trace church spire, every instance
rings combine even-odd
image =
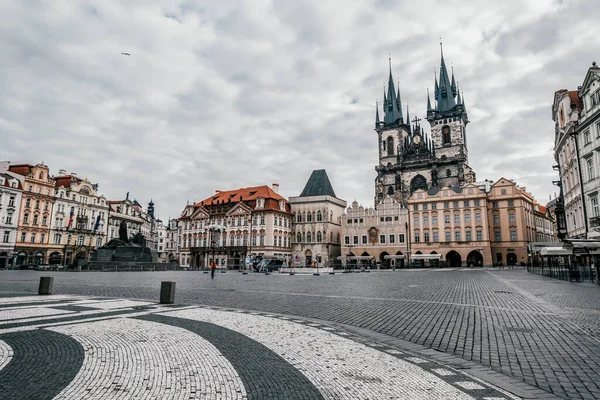
[[[408,103],[407,106],[407,112],[406,121],[408,122],[406,122],[409,126],[410,124],[409,108],[409,107]]]
[[[453,66],[451,67],[452,71],[451,86],[452,94],[453,92],[453,97],[456,97],[457,95],[457,86],[455,80],[453,68]]]
[[[434,99],[435,101],[439,101],[439,87],[437,79],[436,71],[434,68],[435,89],[434,87]]]
[[[427,87],[427,110],[428,112],[431,111],[432,108],[431,107],[430,97],[429,90]]]
[[[457,85],[457,104],[461,104],[461,95],[458,83]]]
[[[440,41],[441,58],[441,62],[439,84],[439,96],[437,108],[440,111],[446,111],[452,109],[456,105],[453,94],[456,90],[452,88],[452,83],[449,77],[443,54],[443,49],[442,44]]]
[[[376,100],[376,118],[375,127],[378,128],[380,124],[380,119],[378,109],[378,103]]]
[[[391,124],[397,121],[402,119],[401,115],[398,108],[399,102],[397,98],[396,91],[393,80],[391,65],[391,55],[389,61],[389,77],[388,81],[387,94],[384,88],[384,122],[387,124]]]
[[[397,105],[398,113],[400,117],[400,123],[402,123],[402,107],[399,83],[398,81],[397,92]]]

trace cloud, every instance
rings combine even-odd
[[[452,64],[465,96],[471,122],[468,127],[470,162],[480,178],[514,177],[542,200],[554,191],[552,166],[553,126],[550,109],[554,91],[561,88],[575,89],[580,83],[600,41],[594,33],[599,11],[587,1],[510,0],[481,7],[465,1],[371,2],[243,0],[217,3],[176,0],[137,2],[95,1],[13,2],[4,7],[4,21],[0,28],[0,50],[3,55],[0,101],[0,159],[35,163],[44,160],[55,174],[62,168],[99,183],[100,191],[113,200],[122,198],[128,190],[143,204],[152,198],[162,219],[178,215],[187,202],[209,197],[214,190],[277,183],[285,196],[298,196],[313,169],[326,168],[338,197],[368,205],[373,203],[377,140],[373,130],[376,99],[381,101],[383,83],[388,77],[388,52],[392,55],[394,78],[400,81],[403,104],[410,107],[411,116],[425,117],[427,86],[432,90],[434,68],[439,68],[439,38],[443,37],[445,60]]]

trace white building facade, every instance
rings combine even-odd
[[[599,200],[600,178],[600,69],[595,63],[588,70],[582,85],[579,90],[579,94],[582,104],[577,128],[577,138],[579,142],[579,153],[583,182],[583,197],[585,204],[584,214],[587,219],[587,238],[600,239],[600,209]]]
[[[310,267],[313,261],[317,262],[319,266],[327,267],[334,264],[341,254],[340,238],[341,228],[341,218],[346,206],[346,201],[337,198],[325,170],[314,170],[311,175],[301,195],[297,197],[290,197],[290,204],[293,215],[292,260],[294,267]]]
[[[17,239],[19,214],[23,189],[23,178],[19,179],[19,175],[8,172],[8,162],[1,162],[0,165],[0,269],[1,269],[13,264],[14,260],[14,252]]]
[[[55,177],[55,201],[52,210],[50,235],[49,264],[57,264],[70,265],[74,264],[79,260],[89,260],[92,251],[105,244],[107,240],[107,233],[109,210],[107,200],[103,195],[98,193],[98,185],[90,182],[86,179],[80,179],[75,173],[67,174],[64,170],[60,170],[59,175]]]
[[[553,119],[555,123],[555,138],[554,152],[558,167],[562,189],[567,227],[566,237],[571,238],[586,238],[586,223],[584,215],[584,206],[582,194],[581,173],[578,156],[579,145],[574,138],[579,121],[579,111],[581,111],[581,103],[577,91],[560,90],[555,93],[553,105]]]

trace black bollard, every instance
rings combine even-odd
[[[160,300],[160,304],[172,304],[174,303],[175,293],[176,282],[168,281],[161,282]]]
[[[40,280],[38,292],[39,295],[50,295],[52,294],[53,282],[54,278],[52,277],[40,277]]]

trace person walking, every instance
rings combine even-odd
[[[213,261],[210,262],[211,274],[211,279],[214,279],[216,267],[216,263]]]

